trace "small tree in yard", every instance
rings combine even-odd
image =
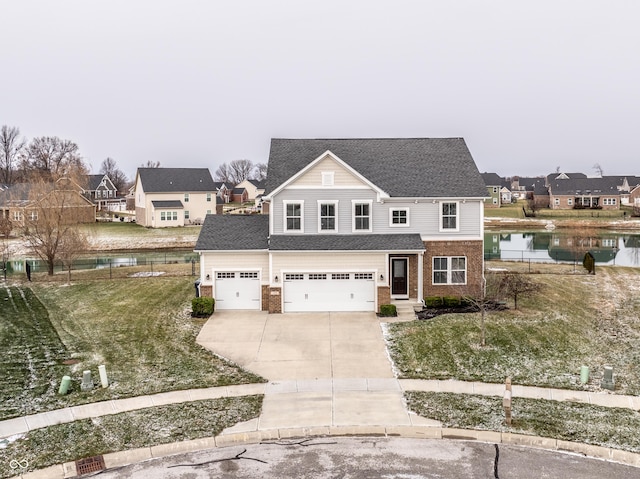
[[[53,183],[41,179],[31,183],[29,193],[29,204],[25,211],[24,237],[35,254],[47,264],[48,275],[53,275],[55,262],[60,259],[64,258],[68,259],[76,256],[83,249],[82,245],[86,244],[86,238],[79,228],[84,219],[82,214],[87,206],[88,200],[84,199],[71,185],[68,181],[61,181]],[[92,220],[96,210],[91,210]]]
[[[84,252],[88,249],[88,241],[87,236],[76,227],[67,229],[66,234],[61,239],[59,246],[59,258],[68,272],[68,282],[70,285],[71,279],[71,270],[73,262],[76,259]]]
[[[523,274],[517,273],[507,273],[503,275],[500,284],[500,289],[508,296],[512,297],[514,301],[514,309],[518,310],[518,303],[517,305],[518,296],[525,294],[533,294],[539,292],[541,289],[541,285],[531,280],[530,278]]]
[[[501,299],[503,293],[501,289],[502,285],[501,281],[497,277],[495,273],[485,275],[482,291],[479,296],[464,295],[462,299],[471,304],[479,310],[481,314],[480,326],[481,332],[481,346],[486,346],[486,314],[488,305],[492,304]]]

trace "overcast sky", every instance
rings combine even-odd
[[[209,167],[213,173],[219,164],[239,159],[267,162],[270,138],[431,137],[464,137],[480,170],[532,176],[560,170],[595,174],[594,164],[599,163],[606,174],[640,174],[640,2],[636,0],[534,0],[298,1],[268,0],[245,1],[87,0],[0,0],[0,125],[18,126],[25,137],[56,136],[75,141],[95,173],[105,157],[112,157],[126,174],[133,178],[136,167],[152,159],[167,167]]]

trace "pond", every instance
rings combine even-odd
[[[497,231],[485,232],[484,241],[484,254],[485,260],[496,260],[534,262],[551,262],[582,263],[585,254],[589,252],[593,255],[598,265],[640,266],[640,234],[634,234],[607,232],[595,235],[584,235],[566,230],[567,231],[521,232],[503,232]]]

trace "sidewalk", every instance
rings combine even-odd
[[[405,391],[427,391],[502,396],[504,392],[504,385],[450,380],[419,380],[382,378],[331,379],[274,381],[264,384],[253,384],[178,391],[80,405],[32,415],[0,421],[0,439],[49,426],[92,417],[97,417],[156,406],[208,399],[265,394],[262,413],[258,419],[230,428],[230,432],[244,432],[288,428],[312,427],[369,426],[439,426],[438,422],[425,419],[407,411],[401,398]],[[512,385],[513,397],[519,397],[583,403],[601,406],[640,410],[640,397],[620,395],[604,392],[590,392]]]

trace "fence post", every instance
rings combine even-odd
[[[112,261],[113,260],[109,259],[109,267],[110,279],[112,279]]]

